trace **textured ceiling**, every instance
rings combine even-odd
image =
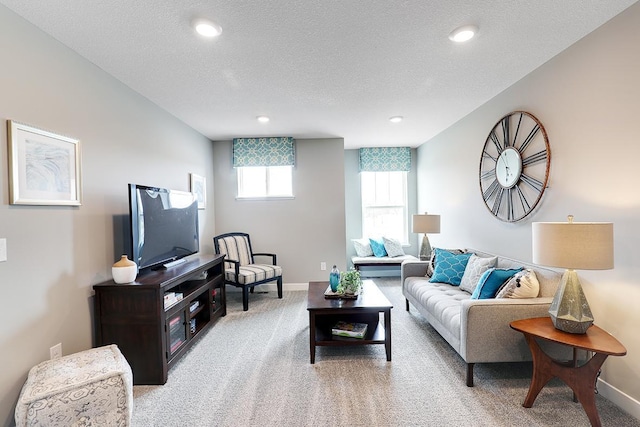
[[[243,136],[292,136],[296,138],[343,137],[347,148],[382,146],[417,146],[430,139],[638,0],[465,0],[253,0],[135,0],[88,1],[84,0],[0,0],[6,6],[147,98],[214,141]],[[220,37],[212,40],[201,39],[189,26],[194,17],[210,18],[224,29]],[[466,44],[455,44],[447,38],[452,29],[469,23],[479,26],[478,36]],[[258,115],[268,115],[272,121],[262,125],[255,120]],[[405,116],[403,123],[393,124],[387,120],[394,115]]]

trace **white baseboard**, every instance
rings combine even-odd
[[[598,379],[597,384],[597,389],[600,395],[619,407],[630,415],[640,420],[640,402],[613,386],[601,379]]]
[[[308,291],[308,283],[283,283],[283,291]],[[275,282],[260,285],[255,288],[257,293],[259,291],[275,292],[277,291],[277,287]],[[232,286],[227,286],[226,289],[227,292],[241,291],[241,288],[237,288]]]

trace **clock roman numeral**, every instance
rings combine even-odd
[[[531,155],[525,158],[523,158],[522,163],[522,167],[526,167],[544,160],[547,158],[547,153],[546,149]]]
[[[500,207],[502,202],[502,196],[504,192],[504,188],[501,186],[497,186],[499,187],[497,191],[496,198],[493,205],[492,210],[493,214],[497,216],[499,211],[500,211]]]
[[[513,192],[513,188],[509,188],[507,192],[506,191],[507,203],[507,220],[509,221],[513,221],[515,216],[514,211],[513,197],[512,192]]]
[[[485,180],[495,176],[495,168],[493,168],[482,173],[480,177],[481,180]]]
[[[510,144],[509,124],[509,120],[510,116],[507,116],[503,118],[502,123],[503,135],[504,147],[507,148]]]
[[[523,113],[520,113],[516,130],[513,141],[514,141],[514,147],[516,146],[517,142],[517,140],[521,123],[522,123]]]
[[[496,178],[494,180],[489,186],[483,193],[483,197],[485,201],[487,201],[497,192],[500,187],[500,189],[502,188],[499,184]]]
[[[540,130],[540,125],[536,124],[531,131],[527,137],[523,142],[519,149],[520,153],[524,153],[524,152]]]
[[[526,196],[520,187],[521,184],[519,184],[516,187],[520,202],[524,212],[528,212],[530,209],[530,204],[526,197]]]
[[[493,160],[494,163],[497,163],[497,156],[495,157],[493,156],[485,150],[483,152],[483,156],[484,158],[488,158],[492,160]]]
[[[503,151],[503,147],[496,134],[495,135],[495,130],[496,129],[492,130],[490,134],[490,138],[494,144],[498,152],[499,153]]]
[[[540,181],[523,173],[521,176],[521,180],[525,183],[532,187],[534,189],[539,192],[543,191],[544,186],[543,182]]]

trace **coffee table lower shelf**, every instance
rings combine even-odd
[[[385,344],[385,339],[386,335],[384,326],[377,318],[373,319],[362,319],[361,317],[339,316],[316,316],[315,339],[315,346],[337,346],[358,345]],[[364,338],[356,338],[333,335],[331,332],[333,325],[340,320],[351,322],[367,323],[368,327]]]

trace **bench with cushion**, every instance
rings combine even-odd
[[[398,240],[386,237],[380,238],[365,238],[352,240],[357,255],[352,257],[352,262],[355,269],[358,270],[362,267],[369,266],[381,266],[400,267],[402,263],[407,260],[415,261],[419,259],[414,256],[405,254],[401,244]]]
[[[369,256],[365,257],[353,256],[351,259],[355,269],[358,270],[364,266],[387,266],[400,267],[403,261],[407,260],[412,261],[416,261],[419,259],[412,255],[402,255],[404,256],[390,257],[386,256],[382,257]]]

